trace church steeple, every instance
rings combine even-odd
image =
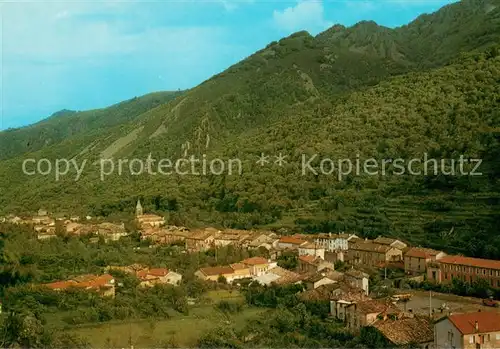
[[[143,208],[141,204],[140,199],[137,201],[136,210],[136,216],[142,216],[143,214]]]

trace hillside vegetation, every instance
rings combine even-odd
[[[500,42],[500,1],[467,1],[446,6],[434,14],[422,16],[406,26],[395,29],[381,27],[372,22],[362,22],[350,28],[337,25],[314,37],[302,31],[272,44],[171,101],[143,102],[119,118],[112,108],[102,110],[101,123],[93,123],[79,114],[61,115],[45,121],[66,127],[63,121],[74,118],[86,126],[45,145],[39,142],[45,138],[40,128],[15,130],[17,139],[39,139],[36,146],[22,150],[18,143],[0,163],[0,211],[31,212],[43,206],[56,211],[98,215],[131,214],[136,200],[141,197],[149,210],[166,214],[171,223],[191,226],[208,224],[244,228],[260,226],[310,231],[354,230],[366,236],[393,235],[412,242],[483,257],[500,258],[500,241],[497,235],[500,212],[499,166],[500,116],[498,110],[500,95],[500,59],[496,45]],[[301,172],[301,154],[309,157],[319,154],[313,166],[319,166],[319,159],[422,159],[424,154],[437,159],[484,159],[479,169],[483,176],[409,175],[352,175],[338,179],[338,171],[328,175]],[[111,175],[101,180],[95,161],[102,158],[147,158],[148,154],[157,159],[206,155],[207,159],[241,158],[243,169],[242,175],[129,175]],[[78,182],[73,173],[56,182],[53,177],[22,175],[21,166],[25,158],[64,158],[90,162]],[[262,152],[272,157],[282,152],[288,163],[281,167],[272,162],[264,167],[255,163]],[[7,142],[13,131],[0,133],[0,144]]]
[[[145,112],[169,101],[180,95],[182,92],[166,92],[153,93],[140,97],[135,97],[107,108],[79,112],[68,110],[62,110],[55,113],[46,119],[27,127],[11,129],[0,133],[0,160],[6,159],[32,152],[57,144],[68,138],[86,134],[94,137],[109,130],[115,126],[132,121]]]

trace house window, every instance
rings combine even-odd
[[[448,333],[448,341],[451,343],[453,340],[453,333],[454,332],[450,331]]]
[[[472,344],[474,343],[474,336],[469,336],[469,343]]]
[[[500,333],[497,333],[496,336],[496,340],[500,340]]]

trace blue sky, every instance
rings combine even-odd
[[[420,14],[432,12],[452,1],[440,0],[386,0],[370,1],[348,0],[343,1],[313,0],[289,1],[238,0],[112,1],[34,1],[4,2],[0,0],[1,28],[1,99],[0,130],[29,124],[40,120],[61,109],[83,110],[102,107],[154,91],[190,88],[272,42],[301,29],[316,34],[337,23],[350,26],[361,20],[373,20],[382,25],[393,27],[408,23]]]

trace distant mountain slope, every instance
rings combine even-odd
[[[150,209],[169,213],[171,221],[186,224],[216,224],[236,227],[273,226],[322,231],[352,229],[367,234],[388,234],[402,237],[416,243],[449,243],[452,250],[465,252],[464,247],[474,248],[474,255],[500,256],[499,248],[485,246],[500,246],[497,235],[500,202],[498,157],[500,121],[498,111],[500,68],[498,48],[487,48],[498,43],[500,33],[498,0],[490,1],[466,1],[448,6],[434,14],[422,16],[407,26],[395,29],[381,27],[372,22],[362,22],[350,28],[335,26],[315,37],[301,31],[274,43],[169,102],[143,108],[104,128],[83,119],[80,131],[46,145],[38,143],[25,154],[17,148],[10,152],[17,155],[0,162],[0,211],[32,211],[40,206],[67,211],[105,215],[132,211],[135,200],[141,195]],[[150,154],[156,158],[188,157],[192,155],[223,158],[238,157],[246,163],[243,176],[113,175],[102,181],[94,165],[76,183],[73,176],[57,181],[50,177],[22,175],[21,165],[24,158],[65,158],[92,163],[101,158],[144,159]],[[360,156],[387,159],[420,157],[424,152],[438,158],[473,157],[484,158],[484,176],[479,178],[436,176],[350,176],[341,181],[332,176],[302,175],[296,164],[302,153],[310,155],[317,153],[334,159]],[[261,152],[274,156],[281,152],[296,161],[284,167],[259,167],[254,164]],[[76,116],[56,116],[57,123]],[[41,139],[39,128],[31,137]],[[6,133],[0,133],[0,143],[4,141]]]
[[[68,138],[92,131],[100,130],[132,121],[144,112],[169,101],[180,95],[180,92],[157,92],[141,97],[122,102],[107,108],[78,112],[67,110],[63,110],[55,113],[46,119],[27,127],[6,130],[0,133],[0,160],[14,157],[23,154],[37,151],[45,147],[54,145]]]

